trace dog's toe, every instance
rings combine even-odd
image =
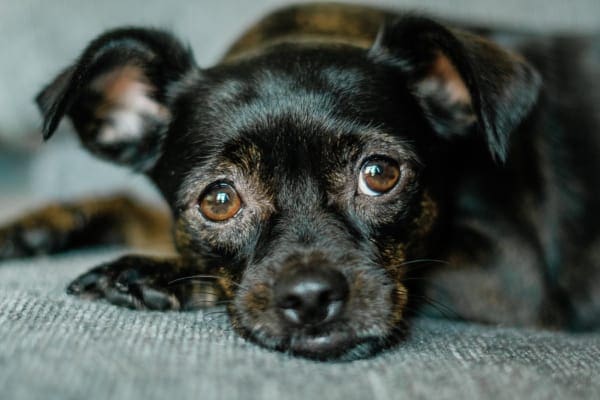
[[[102,297],[110,285],[110,276],[107,276],[106,268],[102,267],[98,267],[87,272],[81,275],[70,283],[67,287],[67,293],[71,295],[82,297],[95,299],[96,298]]]

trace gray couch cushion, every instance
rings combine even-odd
[[[417,320],[407,341],[395,348],[370,359],[347,363],[322,363],[292,357],[260,348],[239,338],[231,329],[222,309],[185,313],[140,312],[118,308],[104,303],[79,300],[66,295],[63,288],[71,279],[91,266],[116,256],[115,251],[76,252],[56,257],[7,262],[0,269],[0,386],[3,399],[148,399],[320,399],[398,399],[402,398],[471,399],[547,399],[600,398],[600,334],[576,335],[529,330],[492,327],[438,320],[423,319]]]

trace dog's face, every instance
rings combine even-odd
[[[228,285],[234,300],[230,307],[235,326],[264,345],[304,353],[333,356],[354,344],[387,338],[402,319],[407,292],[402,283],[402,264],[432,225],[436,207],[422,184],[419,148],[430,133],[415,101],[403,90],[388,88],[390,71],[367,61],[362,52],[344,49],[277,48],[248,63],[206,71],[185,89],[181,118],[173,123],[173,130],[186,133],[169,135],[154,173],[164,193],[170,193],[177,212],[177,236],[182,254],[215,259],[224,267],[219,271],[241,285]],[[399,106],[407,113],[396,113]]]
[[[453,138],[478,136],[497,158],[505,157],[508,134],[529,110],[538,84],[535,73],[523,62],[489,44],[469,36],[461,37],[428,20],[413,18],[401,20],[384,30],[369,50],[340,45],[281,44],[256,55],[203,71],[195,66],[189,53],[172,36],[156,31],[131,29],[109,32],[92,43],[76,65],[65,71],[38,99],[46,115],[45,134],[49,136],[64,113],[70,115],[85,147],[103,157],[145,171],[162,191],[174,212],[176,246],[188,260],[199,260],[218,273],[231,302],[229,309],[235,329],[265,346],[318,358],[358,356],[391,342],[403,320],[408,293],[402,281],[405,262],[427,254],[438,213],[437,201],[441,151]]]

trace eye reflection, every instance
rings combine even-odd
[[[218,192],[215,198],[216,202],[220,204],[224,204],[229,202],[230,198],[228,194],[224,192]]]

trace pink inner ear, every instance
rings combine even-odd
[[[471,96],[465,83],[458,71],[447,56],[438,51],[427,75],[422,81],[417,84],[417,90],[423,95],[434,95],[439,98],[443,98],[448,104],[452,104],[459,103],[463,105],[471,105]]]
[[[97,141],[107,143],[111,143],[139,138],[143,136],[147,127],[146,121],[150,118],[154,120],[167,121],[170,117],[169,110],[150,96],[155,90],[145,77],[142,69],[133,65],[128,65],[105,74],[96,79],[90,87],[102,96],[102,100],[96,109],[95,116],[105,122],[98,132]]]

